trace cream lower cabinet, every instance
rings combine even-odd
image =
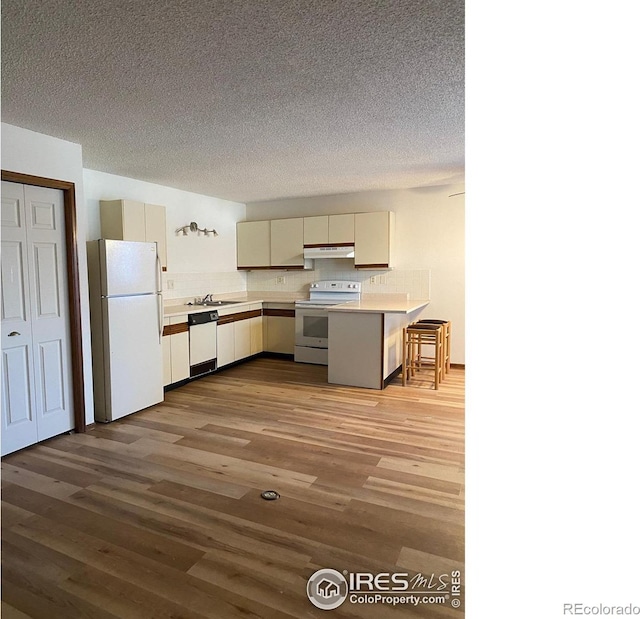
[[[251,327],[249,318],[233,323],[234,329],[234,355],[236,361],[251,356]]]
[[[101,237],[108,239],[150,242],[157,242],[159,260],[163,270],[167,270],[166,229],[166,210],[164,206],[144,203],[131,200],[110,200],[100,202]]]
[[[268,352],[287,354],[294,355],[295,345],[295,319],[293,316],[275,315],[269,315],[267,309],[263,318],[264,350]]]
[[[239,312],[220,315],[217,330],[217,339],[218,351],[217,364],[218,368],[262,352],[262,327],[261,304],[246,306]]]
[[[225,324],[218,324],[217,329],[217,367],[219,368],[229,364],[235,361],[235,327],[233,321]]]
[[[162,341],[163,365],[163,385],[167,386],[189,378],[190,372],[189,349],[189,338],[188,325],[184,317],[165,318]]]
[[[248,322],[250,323],[250,349],[251,355],[257,354],[263,352],[264,348],[263,344],[264,340],[263,335],[263,316],[251,318]]]

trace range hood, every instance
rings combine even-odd
[[[345,258],[355,258],[355,250],[354,245],[348,245],[346,246],[334,246],[312,247],[304,247],[304,259]]]

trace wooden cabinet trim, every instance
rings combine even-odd
[[[293,270],[305,270],[305,265],[272,265],[270,266],[238,266],[237,270]],[[347,244],[350,246],[351,244]]]
[[[173,335],[184,332],[188,332],[188,322],[173,324],[164,326],[162,335],[165,336]]]
[[[350,247],[355,244],[352,242],[346,242],[342,243],[332,243],[310,244],[304,244],[304,248],[312,248],[335,247]]]
[[[250,311],[240,312],[224,316],[220,316],[218,320],[218,325],[222,325],[240,321],[258,317],[262,316],[262,310],[252,310]]]
[[[275,316],[282,317],[295,318],[295,310],[283,309],[263,309],[263,316]]]

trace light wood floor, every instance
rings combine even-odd
[[[167,393],[164,403],[108,425],[99,424],[85,434],[58,437],[4,458],[2,462],[2,618],[160,618],[395,617],[462,618],[464,611],[448,604],[412,606],[358,605],[348,602],[328,613],[314,607],[306,597],[307,578],[320,567],[352,572],[402,572],[440,575],[459,569],[464,576],[464,370],[453,369],[438,392],[418,380],[403,388],[398,377],[384,392],[326,385],[327,368],[274,359],[257,359]],[[273,488],[282,495],[278,501],[261,500],[260,491]]]

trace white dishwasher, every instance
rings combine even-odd
[[[202,312],[188,315],[189,334],[190,376],[195,377],[212,372],[217,369],[217,330],[218,312],[214,310]]]

